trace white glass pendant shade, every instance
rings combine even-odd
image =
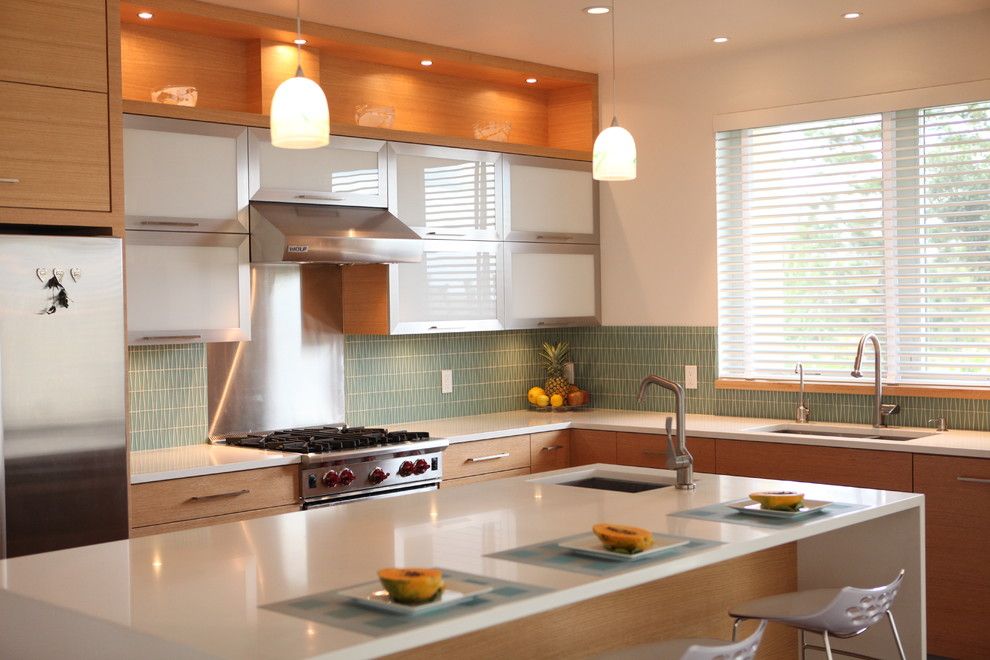
[[[593,179],[603,181],[623,181],[636,179],[637,174],[637,154],[635,141],[630,132],[618,125],[617,119],[613,118],[612,124],[598,135],[593,147]]]
[[[329,144],[329,112],[327,99],[321,87],[315,82],[303,76],[300,69],[297,75],[282,82],[275,91],[270,110],[271,144],[276,147],[294,149],[305,149],[322,147]]]

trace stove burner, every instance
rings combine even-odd
[[[226,438],[226,445],[305,454],[317,454],[379,446],[385,446],[429,440],[428,432],[389,431],[383,428],[348,427],[326,426],[322,427],[291,429]]]

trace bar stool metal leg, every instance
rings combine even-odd
[[[906,660],[906,656],[899,635],[892,612],[888,609],[886,613],[898,650],[899,656],[901,660]]]
[[[737,639],[738,628],[740,623],[745,619],[741,618],[735,618],[733,623],[732,636],[732,641],[736,641]]]
[[[829,635],[828,631],[823,631],[824,649],[828,660],[834,660],[830,646]]]

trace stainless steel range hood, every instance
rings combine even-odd
[[[251,239],[251,262],[258,263],[403,263],[422,261],[422,241],[418,234],[385,209],[358,207],[262,202],[255,202],[250,205]]]

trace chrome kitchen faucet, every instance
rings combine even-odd
[[[811,411],[806,402],[804,391],[804,377],[806,373],[809,375],[820,375],[822,372],[806,372],[803,363],[797,363],[794,369],[794,373],[799,375],[799,394],[798,403],[795,413],[795,421],[798,423],[809,423]]]
[[[667,461],[667,467],[676,471],[676,479],[675,488],[683,490],[691,490],[695,488],[693,477],[693,457],[686,448],[685,427],[685,409],[683,389],[678,383],[656,375],[649,375],[641,380],[637,401],[642,402],[647,388],[651,383],[671,391],[675,398],[675,409],[677,429],[677,442],[675,446],[672,435],[672,417],[666,417],[666,430],[668,450]]]
[[[867,340],[872,342],[875,357],[874,378],[874,398],[873,427],[878,428],[887,427],[887,417],[900,412],[900,406],[896,404],[882,404],[881,348],[879,340],[874,333],[865,333],[859,341],[853,369],[851,375],[856,378],[862,378],[861,366],[865,344]]]

